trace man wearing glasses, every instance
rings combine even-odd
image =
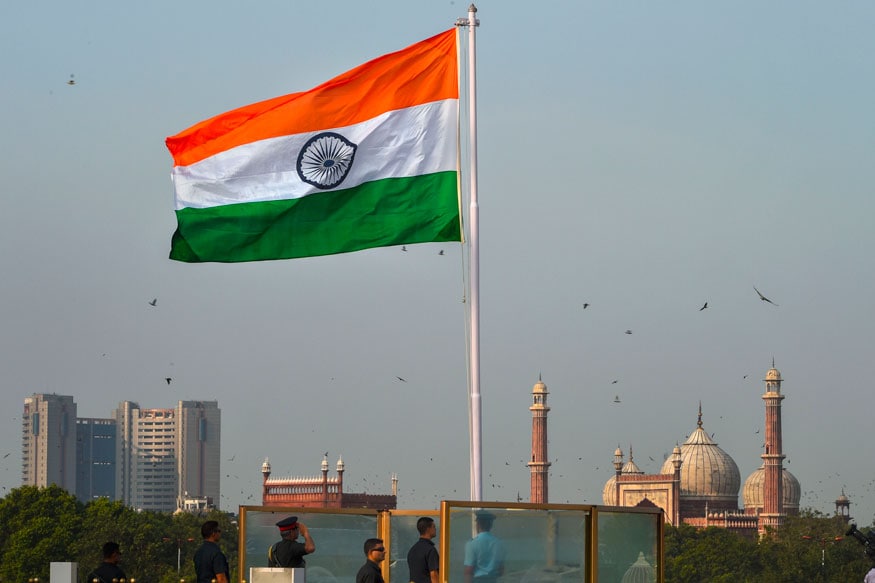
[[[201,528],[203,543],[200,548],[196,551],[193,559],[198,583],[229,583],[229,566],[226,558],[217,544],[221,536],[221,530],[217,521],[211,520],[204,523]]]
[[[290,516],[276,523],[281,535],[281,540],[270,547],[268,551],[268,567],[303,568],[307,565],[303,557],[315,551],[315,544],[306,526],[298,520],[296,516]],[[304,544],[297,541],[299,534],[304,537]]]
[[[368,538],[364,544],[364,551],[367,558],[366,562],[359,570],[356,577],[356,583],[385,583],[382,574],[380,564],[385,558],[385,554],[386,550],[382,540],[375,538]]]

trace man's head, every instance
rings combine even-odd
[[[475,520],[478,532],[485,531],[490,531],[493,525],[495,515],[489,512],[485,511],[479,511],[475,513],[476,518]]]
[[[221,530],[217,521],[211,520],[204,523],[201,528],[201,532],[203,539],[208,540],[214,541],[220,539]]]
[[[282,538],[294,540],[297,539],[299,532],[298,518],[295,516],[290,516],[276,523],[276,525],[279,529]]]
[[[417,530],[422,538],[433,539],[436,535],[436,528],[435,521],[430,517],[420,517],[417,522]]]
[[[114,542],[106,542],[102,548],[102,554],[104,562],[115,564],[119,563],[120,557],[120,547],[118,543]]]
[[[382,562],[385,558],[385,554],[386,550],[382,540],[377,538],[368,538],[364,544],[364,551],[367,558],[376,563]]]

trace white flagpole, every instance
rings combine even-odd
[[[471,501],[482,501],[482,448],[480,374],[479,253],[479,212],[477,192],[477,136],[476,113],[476,65],[475,32],[479,22],[476,18],[477,7],[472,3],[468,8],[468,19],[459,19],[456,24],[468,27],[469,39],[468,53],[469,61],[468,71],[469,115],[470,198],[468,223],[469,227],[469,244],[470,324],[470,394],[469,398],[470,416],[470,497]]]

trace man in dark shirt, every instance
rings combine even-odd
[[[365,541],[364,546],[364,551],[367,558],[366,562],[359,570],[356,577],[356,583],[385,583],[382,574],[380,564],[385,558],[385,554],[386,550],[382,540],[375,538],[370,538]]]
[[[103,545],[102,549],[103,563],[89,574],[86,579],[87,583],[103,583],[124,582],[127,578],[124,572],[118,565],[120,558],[120,547],[118,543],[114,542],[108,542]]]
[[[421,517],[417,522],[417,529],[421,537],[410,549],[407,556],[409,572],[409,582],[414,583],[439,583],[439,555],[432,539],[436,538],[436,526],[434,520],[429,517]]]
[[[198,583],[210,583],[214,580],[218,583],[229,583],[229,566],[226,558],[217,544],[221,536],[221,531],[217,521],[210,520],[204,523],[201,528],[203,543],[200,548],[196,551],[193,559]]]
[[[276,523],[281,535],[282,540],[271,546],[268,550],[268,567],[302,568],[307,566],[303,556],[315,552],[315,544],[306,526],[298,520],[296,516],[290,516]],[[304,543],[299,543],[297,539],[299,534],[304,537]]]

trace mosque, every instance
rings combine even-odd
[[[739,469],[733,458],[718,445],[704,428],[700,403],[696,427],[683,444],[675,446],[657,474],[645,474],[635,463],[631,446],[627,462],[622,449],[616,448],[613,461],[615,472],[606,482],[602,494],[604,505],[627,507],[642,506],[659,507],[664,511],[666,522],[672,525],[688,524],[701,528],[712,526],[724,528],[751,536],[761,535],[769,528],[780,528],[786,516],[798,514],[801,492],[800,482],[783,465],[784,455],[781,424],[782,376],[772,363],[764,378],[765,430],[762,463],[742,484]],[[539,379],[532,389],[532,456],[529,464],[531,475],[531,503],[547,503],[547,480],[550,463],[547,456],[547,386]],[[836,513],[849,520],[849,502],[844,495],[836,501]],[[737,506],[741,489],[744,507]]]

